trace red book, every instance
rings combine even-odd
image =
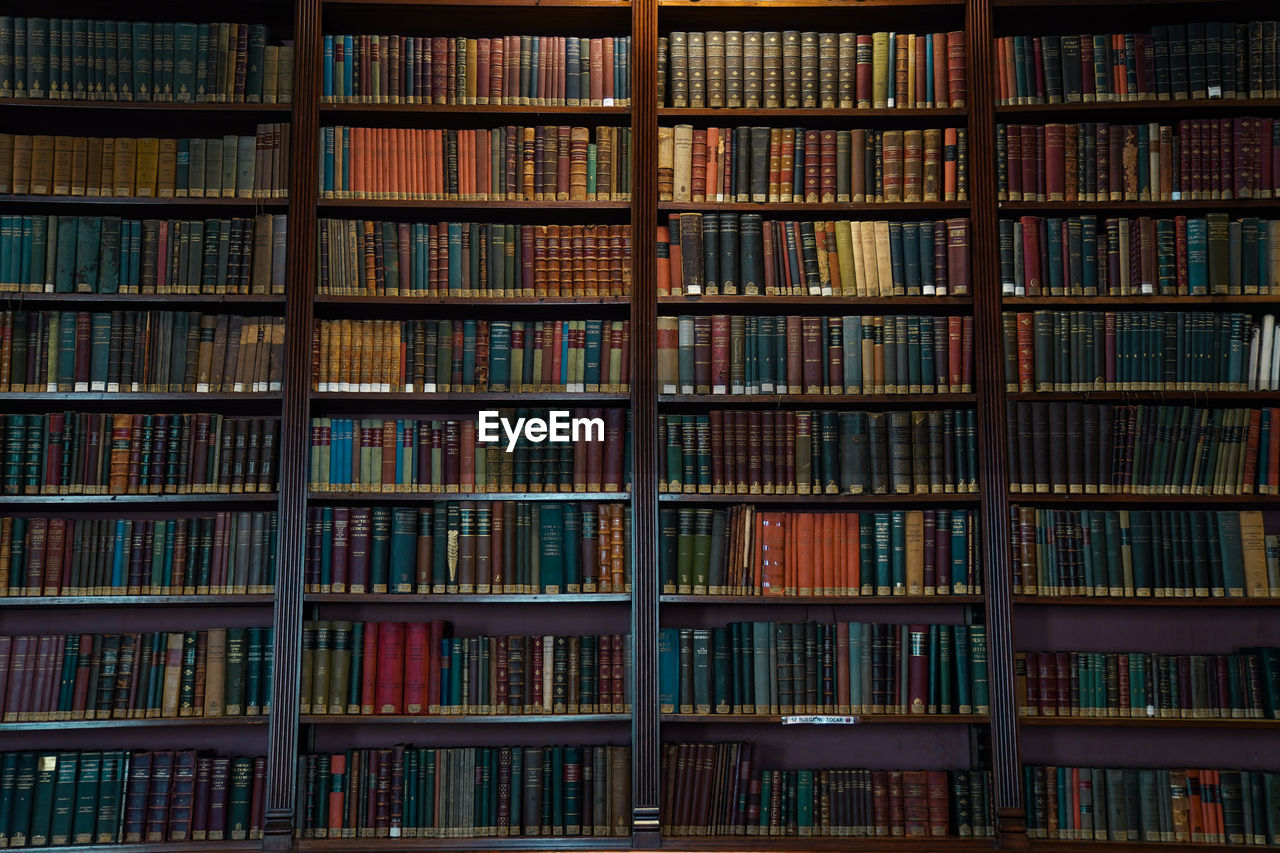
[[[363,645],[361,652],[361,688],[359,698],[359,713],[367,715],[375,713],[375,699],[377,680],[379,676],[378,662],[379,652],[379,641],[378,622],[368,622],[364,624]]]
[[[428,660],[429,626],[425,623],[406,623],[404,630],[404,714],[423,714],[427,707],[427,687],[430,674]]]
[[[405,625],[399,622],[369,623],[377,628],[377,668],[374,705],[376,714],[399,714],[403,712],[405,679],[404,667],[405,659],[404,637]]]

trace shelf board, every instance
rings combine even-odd
[[[1188,391],[1166,390],[1136,390],[1130,391],[1006,392],[1006,401],[1071,401],[1092,402],[1187,403],[1276,403],[1277,391]]]
[[[797,394],[778,395],[774,394],[747,395],[743,394],[658,394],[658,404],[701,406],[727,406],[737,408],[756,406],[776,408],[782,406],[888,406],[896,408],[941,405],[975,405],[976,395],[969,393],[915,393],[911,394],[873,394],[851,395]]]
[[[1173,310],[1213,307],[1236,308],[1253,305],[1266,306],[1280,305],[1280,294],[1251,295],[1182,296],[1112,296],[1108,295],[1086,296],[1003,296],[1003,306],[1008,309],[1037,309],[1058,310],[1087,305],[1103,308],[1161,308]]]
[[[725,9],[746,7],[770,9],[821,9],[844,10],[884,7],[959,6],[964,6],[963,0],[658,0],[660,8],[685,9]]]
[[[627,713],[599,713],[591,714],[466,715],[326,715],[300,714],[300,724],[305,725],[350,725],[373,724],[377,725],[394,724],[429,725],[550,724],[571,724],[631,722],[631,715]]]
[[[862,715],[839,715],[857,718],[856,725],[869,724],[918,724],[951,725],[984,724],[989,722],[989,714],[872,714]],[[780,715],[748,714],[664,714],[659,714],[661,723],[717,723],[779,725],[789,716],[813,716],[808,714]],[[823,711],[818,715],[836,715],[832,711]]]
[[[1118,853],[1152,853],[1153,849],[1166,853],[1203,853],[1207,850],[1226,851],[1255,851],[1269,849],[1275,849],[1254,845],[1211,843],[1175,843],[1161,842],[1157,843],[1109,841],[1105,842],[1032,839],[1029,843],[1028,849],[1037,853],[1096,853],[1100,850]]]
[[[419,594],[415,593],[393,594],[304,593],[304,602],[311,603],[375,604],[414,604],[418,605],[439,604],[443,605],[488,604],[600,604],[629,603],[632,595],[624,593],[567,594]]]
[[[379,403],[412,403],[420,405],[445,404],[495,404],[505,408],[556,403],[567,403],[583,406],[589,406],[599,403],[628,403],[631,399],[630,392],[526,392],[518,393],[496,392],[448,393],[400,392],[326,392],[312,391],[309,398],[314,402],[357,402],[376,407]]]
[[[1251,99],[1176,100],[1153,100],[1043,104],[1015,104],[995,105],[994,110],[997,116],[1077,114],[1106,113],[1111,112],[1127,115],[1134,113],[1168,113],[1173,114],[1193,112],[1237,112],[1243,110],[1274,110],[1280,107],[1280,99],[1273,98]]]
[[[326,491],[310,491],[307,500],[316,501],[338,501],[407,502],[411,503],[467,500],[474,501],[584,501],[617,502],[630,500],[630,491],[608,492],[455,492],[450,493],[420,492]]]
[[[331,851],[335,853],[357,853],[361,851],[494,850],[544,850],[548,851],[579,850],[591,851],[604,850],[631,850],[631,837],[589,836],[574,837],[556,836],[552,837],[534,836],[478,837],[445,839],[419,838],[294,839],[292,849],[300,851]],[[84,848],[66,848],[70,851]],[[111,846],[112,852],[118,848]]]
[[[35,722],[12,722],[0,723],[0,732],[13,731],[30,731],[128,728],[197,727],[265,726],[269,720],[269,714],[249,716],[209,717],[191,717],[124,719],[69,720]]]
[[[1234,597],[1144,597],[1058,596],[1020,595],[1013,596],[1013,603],[1020,605],[1043,606],[1098,606],[1121,607],[1194,607],[1212,610],[1221,607],[1280,607],[1280,598]]]
[[[556,308],[597,306],[606,307],[629,307],[631,298],[624,296],[603,296],[581,297],[564,296],[550,297],[522,297],[408,296],[317,295],[314,301],[317,306],[331,305],[348,307],[357,305],[362,306],[412,307],[451,306],[462,308],[474,308],[479,307],[521,309],[548,307]]]
[[[670,316],[672,312],[663,310],[663,306],[677,307],[688,312],[709,313],[717,309],[723,310],[730,306],[748,306],[759,309],[773,306],[818,309],[851,309],[860,311],[874,309],[923,309],[930,312],[972,308],[972,298],[965,296],[884,296],[880,297],[761,295],[682,295],[660,296],[657,300],[662,316]]]
[[[317,210],[352,208],[396,208],[418,210],[496,210],[555,211],[577,211],[630,210],[630,201],[544,201],[498,200],[483,201],[467,200],[366,199],[321,197],[316,202]]]
[[[658,118],[685,119],[717,119],[721,118],[734,120],[777,119],[793,124],[798,120],[807,118],[828,119],[870,118],[877,119],[898,119],[915,122],[927,119],[964,119],[968,114],[965,108],[753,108],[693,108],[657,107]],[[772,7],[786,4],[775,1],[768,4]],[[698,0],[700,5],[707,0]],[[836,5],[828,1],[825,5]],[[865,6],[865,2],[857,5]]]
[[[924,838],[887,837],[761,836],[734,835],[730,836],[663,836],[662,849],[685,851],[726,851],[754,850],[789,851],[808,853],[812,851],[839,851],[843,853],[860,853],[864,851],[888,851],[908,853],[990,853],[996,849],[993,838],[962,838],[956,837]]]
[[[186,294],[148,293],[61,293],[0,290],[0,303],[37,307],[56,304],[77,303],[89,305],[103,305],[134,304],[152,306],[159,302],[184,305],[259,306],[276,309],[275,313],[279,313],[285,305],[285,298],[281,295]]]
[[[981,595],[944,595],[884,596],[860,595],[801,596],[791,595],[713,595],[661,594],[658,601],[665,605],[731,605],[735,606],[748,605],[776,606],[793,605],[811,606],[838,605],[892,606],[935,605],[982,605],[986,598]]]
[[[855,495],[845,494],[837,495],[815,494],[716,494],[658,493],[659,502],[668,503],[749,504],[802,504],[807,506],[837,504],[862,505],[891,505],[938,504],[945,505],[978,503],[981,496],[977,493],[927,494],[867,494]]]
[[[112,853],[190,853],[190,851],[203,849],[216,850],[220,853],[260,853],[262,846],[261,839],[246,841],[179,842],[117,843],[66,846],[58,845],[42,846],[36,849],[49,853],[103,853],[108,850]]]
[[[220,503],[232,504],[241,503],[275,503],[278,499],[278,493],[215,493],[193,494],[107,494],[29,495],[0,495],[0,506],[8,506],[30,504],[82,504],[86,505]]]
[[[1274,211],[1277,204],[1276,199],[1231,199],[1223,200],[1106,201],[1018,202],[997,202],[999,213],[1044,213],[1052,215],[1068,213],[1100,213],[1104,214],[1130,212],[1167,212],[1171,215],[1190,211],[1245,210],[1251,209]]]
[[[7,206],[60,205],[149,207],[154,206],[196,208],[264,209],[283,210],[288,207],[288,200],[280,198],[260,199],[234,198],[199,198],[193,197],[171,198],[107,197],[34,195],[0,195],[0,204]]]
[[[57,109],[122,110],[133,112],[163,112],[196,113],[207,112],[222,115],[229,113],[270,114],[287,114],[291,112],[291,104],[191,102],[122,101],[60,99],[0,98],[0,109]]]
[[[1181,505],[1185,507],[1230,506],[1242,506],[1275,505],[1280,509],[1280,495],[1208,495],[1185,494],[1177,495],[1153,494],[1116,494],[1074,493],[1068,494],[1020,493],[1010,492],[1008,497],[1009,503],[1060,506],[1140,504],[1157,504],[1171,508]]]
[[[539,116],[543,115],[624,118],[630,116],[631,108],[627,106],[597,106],[531,105],[509,104],[445,105],[410,103],[358,103],[322,102],[319,106],[320,115],[340,115],[355,113],[363,116],[376,115],[395,116],[412,115],[460,116],[485,115],[524,116]]]
[[[0,393],[0,403],[33,402],[108,403],[113,407],[134,404],[169,404],[194,403],[215,405],[228,403],[249,404],[281,403],[282,392],[246,392],[238,393],[206,392],[110,392],[40,391],[22,392],[6,391]]]
[[[0,608],[57,608],[74,607],[79,608],[102,607],[162,607],[185,606],[199,607],[210,606],[246,606],[270,604],[274,602],[274,596],[270,594],[218,595],[148,595],[129,594],[125,595],[103,595],[13,596],[0,597]]]
[[[806,218],[819,214],[836,214],[847,215],[860,212],[930,214],[963,214],[969,211],[969,202],[820,203],[744,202],[689,202],[661,201],[656,208],[661,212],[790,212]]]
[[[1119,717],[1027,716],[1019,714],[1018,721],[1021,726],[1046,728],[1057,727],[1096,727],[1195,728],[1236,728],[1262,730],[1271,729],[1280,730],[1280,721],[1261,718],[1165,718],[1157,717],[1143,718]]]
[[[630,5],[628,0],[321,0],[324,6],[348,6],[360,8],[367,8],[383,6],[391,8],[405,6],[446,7],[471,7],[476,6],[536,8],[534,7],[627,9]]]

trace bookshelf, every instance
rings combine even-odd
[[[1221,716],[1152,718],[1020,715],[1018,655],[1025,650],[1156,651],[1190,655],[1280,643],[1272,610],[1280,598],[1205,595],[1029,594],[1021,589],[1010,510],[1147,512],[1262,511],[1273,535],[1280,504],[1277,494],[1109,494],[1012,491],[1017,460],[1007,441],[1006,413],[1028,403],[1245,408],[1274,405],[1276,392],[1239,390],[1017,391],[1004,382],[1004,312],[1276,312],[1280,296],[1272,294],[1027,294],[1002,292],[1001,222],[1026,217],[1269,217],[1275,198],[1090,201],[1000,201],[997,125],[1098,122],[1171,124],[1252,116],[1280,119],[1278,97],[1066,103],[1001,103],[997,39],[1083,30],[1148,32],[1155,0],[481,0],[270,0],[161,10],[130,0],[111,13],[124,20],[228,20],[267,25],[271,43],[294,45],[290,103],[201,103],[0,98],[5,133],[200,137],[251,133],[259,123],[288,123],[287,197],[234,198],[0,195],[3,216],[197,220],[288,216],[282,280],[254,293],[0,292],[0,311],[61,312],[154,311],[271,317],[285,322],[278,391],[0,391],[3,415],[208,413],[276,421],[273,491],[0,495],[0,517],[148,525],[187,519],[276,513],[273,588],[240,594],[179,588],[149,593],[132,583],[86,591],[0,594],[0,634],[33,635],[69,618],[84,632],[186,631],[235,626],[274,630],[270,715],[0,722],[0,750],[208,749],[220,756],[259,755],[257,837],[219,841],[80,844],[77,849],[165,853],[170,850],[755,849],[784,850],[1078,850],[1090,844],[1038,836],[1023,767],[1035,764],[1152,765],[1151,755],[1186,752],[1185,762],[1267,771],[1280,742],[1275,720]],[[421,747],[620,745],[629,749],[627,837],[297,838],[308,792],[297,771],[310,755],[384,749],[399,741]],[[987,713],[855,713],[844,726],[795,724],[796,714],[662,712],[663,629],[706,630],[771,619],[781,622],[886,623],[986,629]],[[579,713],[303,713],[304,638],[317,622],[416,623],[450,619],[460,639],[511,634],[631,635],[628,710]],[[502,501],[554,509],[609,503],[627,507],[627,592],[321,592],[307,587],[313,516],[353,508],[443,514],[465,501],[489,514]],[[664,743],[755,743],[757,763],[799,771],[820,760],[842,767],[990,772],[991,837],[852,838],[664,835]],[[680,513],[726,513],[746,505],[771,514],[972,513],[970,579],[981,588],[928,595],[694,593],[664,588],[664,525]],[[892,413],[939,409],[973,412],[973,491],[841,494],[668,491],[664,486],[667,417],[816,411]],[[609,489],[457,491],[315,486],[310,475],[314,418],[443,419],[510,406],[628,409],[630,476]],[[972,376],[964,392],[775,394],[668,393],[656,359],[666,318],[801,316],[827,322],[863,314],[966,319],[972,323]],[[957,31],[964,35],[964,107],[676,107],[658,93],[659,39],[727,26],[756,30]],[[660,293],[660,227],[682,215],[757,217],[768,222],[887,221],[896,225],[967,219],[967,292],[962,294]],[[627,321],[630,354],[628,390],[383,392],[316,390],[312,329],[334,321]],[[703,201],[669,199],[661,190],[660,128],[796,127],[817,132],[963,130],[967,135],[967,198],[958,201]],[[441,133],[545,125],[628,128],[629,195],[596,200],[340,198],[321,193],[323,127],[344,126]],[[391,295],[321,291],[323,220],[537,226],[629,227],[628,293],[472,295],[416,291]],[[325,37],[353,33],[435,36],[560,35],[630,38],[630,101],[626,105],[349,103],[325,97]],[[1246,21],[1273,14],[1262,2],[1161,1],[1167,22]],[[93,17],[95,4],[70,0],[22,13]],[[1211,845],[1165,842],[1158,849],[1191,852]],[[1110,841],[1106,849],[1149,849],[1140,842]]]

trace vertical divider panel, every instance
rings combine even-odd
[[[656,848],[660,845],[659,816],[659,763],[660,747],[657,664],[658,606],[658,536],[656,418],[656,328],[657,306],[656,281],[657,164],[657,0],[632,0],[632,194],[631,199],[632,285],[630,306],[632,334],[632,441],[633,585],[632,600],[633,670],[632,757],[633,847]]]
[[[312,308],[317,246],[318,120],[321,49],[321,0],[296,0],[294,86],[290,133],[289,219],[287,236],[286,339],[279,472],[279,542],[274,617],[275,642],[267,778],[267,799],[263,840],[263,850],[287,850],[292,848],[298,746],[302,587],[304,575],[306,503],[310,438],[309,405]]]

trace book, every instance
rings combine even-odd
[[[820,623],[812,620],[801,622],[764,621],[738,622],[715,628],[663,627],[666,658],[659,660],[660,704],[674,709],[674,713],[712,718],[718,715],[802,716],[807,715],[862,715],[987,714],[989,710],[988,669],[984,625],[915,625],[848,622]]]
[[[722,509],[682,507],[659,510],[659,570],[662,594],[804,597],[845,596],[919,596],[981,594],[983,586],[977,560],[977,517],[971,509],[896,510],[881,512],[835,512],[771,511],[748,503]]]
[[[274,590],[279,521],[276,512],[224,511],[204,516],[168,518],[105,518],[101,519],[0,516],[0,596],[76,596],[269,594]]]
[[[926,33],[781,32],[723,31],[697,32],[671,31],[658,45],[660,106],[675,108],[819,109],[890,108],[940,109],[965,107],[966,94],[966,61],[965,34],[961,31]],[[898,61],[904,61],[912,73],[898,75]]]
[[[962,202],[968,200],[968,133],[961,127],[897,130],[862,129],[840,130],[740,126],[702,129],[687,125],[660,128],[659,159],[659,200],[671,202],[792,203],[859,203]],[[670,132],[674,144],[662,145],[662,138]],[[671,174],[669,189],[662,175]]]
[[[763,743],[739,742],[665,742],[661,748],[661,770],[663,778],[662,834],[671,837],[703,835],[716,836],[857,837],[887,836],[917,838],[989,837],[994,836],[991,773],[983,770],[871,770],[837,767],[779,769],[766,762]]]
[[[277,419],[268,417],[234,417],[213,413],[143,414],[84,412],[67,412],[0,415],[0,437],[5,453],[0,480],[0,495],[74,494],[81,495],[136,494],[266,493],[275,492]]]
[[[310,620],[304,622],[301,677],[303,714],[387,716],[456,715],[562,715],[630,713],[630,637],[618,634],[582,635],[512,635],[455,637],[448,622],[413,623]]]
[[[630,196],[630,127],[508,126],[489,129],[402,129],[326,126],[320,129],[321,197],[327,199],[505,201],[627,201]]]
[[[272,628],[247,628],[213,628],[201,631],[110,634],[20,635],[0,638],[0,667],[8,678],[0,679],[3,722],[34,722],[194,717],[210,716],[259,716],[271,713]],[[221,680],[196,679],[197,668],[206,676],[209,650],[221,646],[227,650]],[[246,660],[257,657],[259,666],[246,666]]]
[[[488,223],[399,223],[362,220],[321,219],[318,293],[325,295],[409,296],[502,298],[627,296],[631,291],[630,225],[531,225]]]
[[[486,105],[626,107],[630,105],[630,70],[631,40],[629,36],[590,37],[529,35],[475,37],[358,34],[323,36],[322,100],[329,103],[376,103],[442,105]]]
[[[670,214],[667,225],[658,227],[658,296],[714,295],[875,297],[880,296],[966,296],[970,293],[969,221],[966,217],[932,221],[765,221],[759,214],[725,212]]]
[[[658,414],[659,492],[693,494],[964,494],[977,492],[976,452],[973,439],[975,418],[971,410],[892,411],[888,412],[812,410],[713,410],[706,414]]]
[[[426,393],[627,393],[630,373],[630,323],[626,320],[441,320],[320,320],[313,343],[313,362],[319,366],[312,379],[313,390],[324,392],[342,391]]]
[[[972,393],[973,322],[970,316],[768,316],[715,314],[658,317],[658,381],[660,394],[705,395],[822,395]]]
[[[334,506],[308,508],[304,593],[380,594],[385,593],[513,595],[630,592],[631,523],[623,505],[619,503],[500,501],[452,501],[421,508]]]

